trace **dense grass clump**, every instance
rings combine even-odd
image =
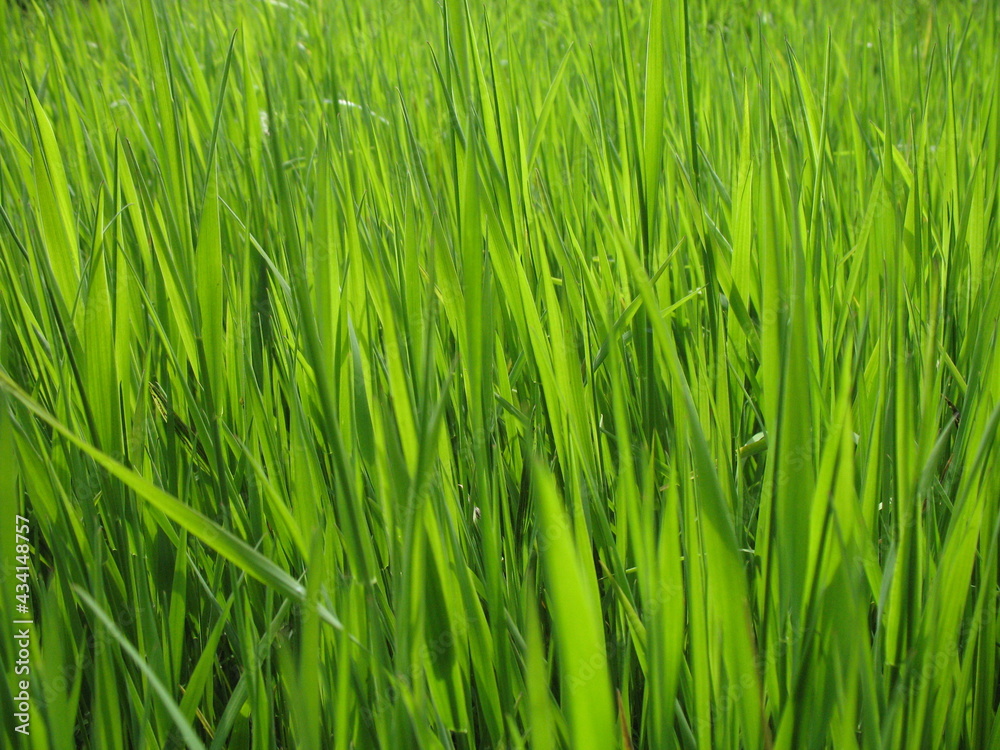
[[[31,736],[15,734],[14,640],[2,637],[4,733],[25,748],[856,748],[999,747],[1000,346],[1000,12],[996,3],[756,3],[577,0],[570,2],[139,0],[0,7],[0,546],[5,629],[15,617],[14,514],[31,519]]]

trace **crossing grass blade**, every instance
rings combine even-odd
[[[102,624],[111,634],[130,658],[139,668],[150,682],[160,699],[166,707],[190,750],[204,750],[204,746],[197,736],[168,690],[161,682],[153,669],[149,666],[135,647],[123,635],[111,618],[87,592],[77,587],[74,592],[87,605]]]
[[[0,371],[0,386],[69,442],[88,455],[107,471],[132,489],[140,497],[207,544],[214,551],[232,562],[252,576],[276,589],[286,596],[300,600],[305,596],[305,590],[301,584],[234,535],[197,511],[185,505],[144,478],[78,437],[36,403],[4,374]],[[340,621],[326,609],[320,609],[323,619],[332,626],[342,628]]]

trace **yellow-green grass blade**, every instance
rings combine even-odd
[[[550,473],[537,463],[533,470],[540,528],[539,544],[545,575],[547,598],[552,613],[554,634],[560,653],[560,681],[570,733],[570,744],[576,748],[605,748],[613,744],[616,732],[612,711],[611,685],[598,607],[593,595],[593,582],[586,579],[586,569],[581,563],[581,555],[589,554],[589,550],[579,550],[574,543],[574,534]]]

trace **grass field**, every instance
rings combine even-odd
[[[0,1],[0,564],[3,747],[44,748],[684,748],[1000,748],[1000,454],[1000,8],[995,2],[775,2],[321,0],[39,1],[27,9]],[[13,636],[22,617],[33,619],[26,653]],[[30,681],[29,711],[19,711],[20,679]]]

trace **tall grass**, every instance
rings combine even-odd
[[[17,511],[33,520],[33,721],[23,747],[398,748],[753,748],[1000,747],[998,636],[1000,321],[1000,19],[995,3],[841,3],[845,8],[717,2],[320,2],[141,0],[0,7],[0,521],[7,556]],[[3,730],[15,738],[11,679],[0,696]],[[6,556],[0,594],[9,613],[15,585]],[[12,675],[14,641],[0,638],[5,675]]]

